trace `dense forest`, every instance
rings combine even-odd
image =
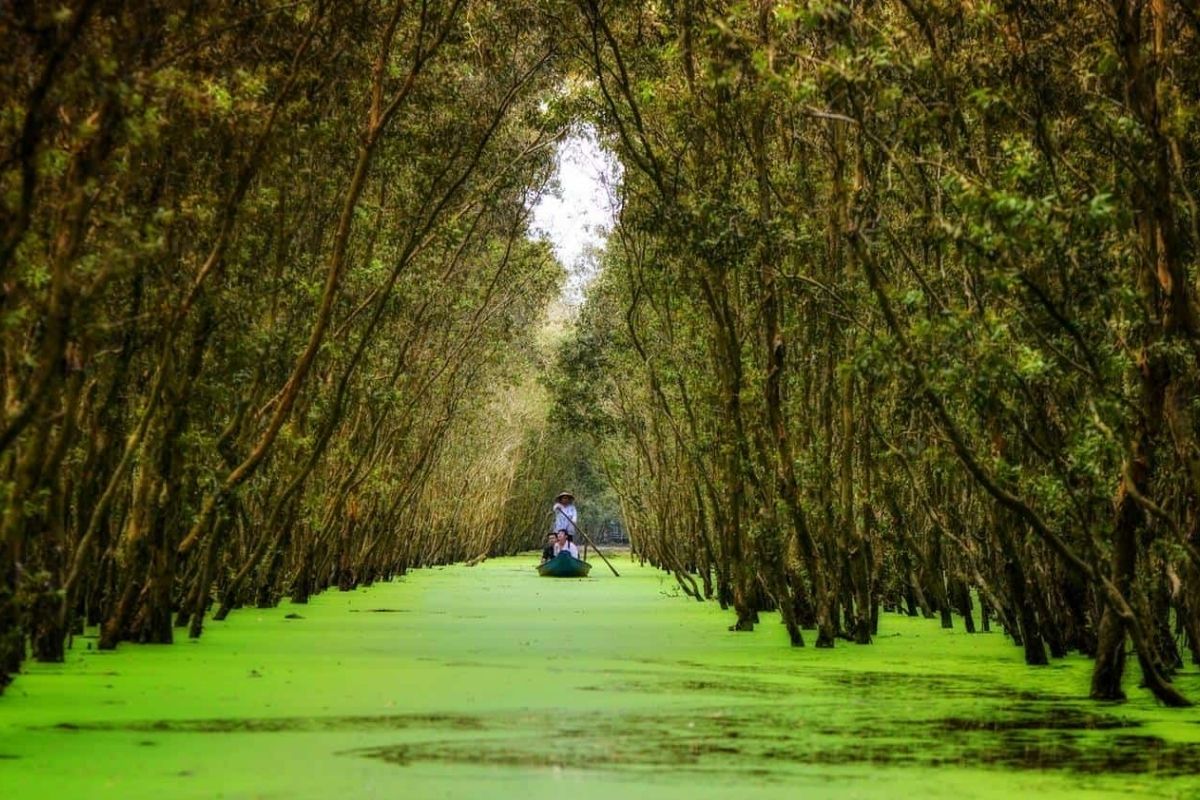
[[[1170,676],[1200,653],[1200,329],[1196,299],[1200,177],[1200,8],[1194,0],[851,0],[729,2],[600,0],[200,2],[78,0],[69,6],[5,3],[0,238],[0,490],[4,494],[0,564],[0,685],[29,657],[59,661],[72,632],[98,625],[100,647],[200,635],[206,617],[393,577],[410,568],[532,547],[566,464],[584,452],[612,490],[638,555],[672,572],[685,593],[732,609],[734,630],[752,630],[760,612],[778,611],[794,645],[870,644],[884,610],[939,618],[942,625],[1001,626],[1033,666],[1075,651],[1094,657],[1093,698],[1120,699],[1130,644],[1145,687],[1167,705],[1187,705]],[[545,317],[563,276],[546,243],[530,240],[530,202],[552,179],[556,143],[582,123],[593,127],[624,168],[619,215],[579,317],[548,346]]]
[[[15,673],[28,645],[38,660],[62,659],[66,635],[84,625],[99,625],[101,649],[123,641],[170,642],[178,625],[198,637],[207,613],[221,620],[236,606],[302,599],[330,585],[349,588],[423,564],[475,557],[508,546],[522,509],[495,501],[538,476],[517,474],[525,447],[537,448],[538,405],[514,389],[533,367],[536,325],[562,277],[547,247],[527,239],[528,195],[548,180],[564,119],[538,101],[557,85],[550,26],[537,26],[520,3],[86,3],[60,13],[41,4],[7,7],[5,69],[3,283],[3,582],[0,586],[0,675]]]

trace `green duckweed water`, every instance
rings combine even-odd
[[[586,581],[539,579],[526,558],[416,572],[401,581],[349,593],[328,592],[307,605],[240,611],[209,627],[201,641],[98,652],[79,638],[65,665],[31,665],[0,700],[0,796],[26,798],[470,798],[759,797],[898,798],[1103,797],[1200,798],[1200,713],[1161,709],[1132,685],[1129,704],[1101,705],[1085,701],[1089,663],[1078,657],[1031,670],[1002,635],[942,631],[936,622],[885,614],[874,646],[841,644],[833,651],[787,648],[784,629],[768,616],[755,633],[727,633],[728,614],[680,596],[670,577],[620,561],[623,577],[615,580],[599,563]],[[1193,669],[1177,679],[1186,693],[1200,700],[1200,677]]]

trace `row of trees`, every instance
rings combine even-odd
[[[71,632],[97,624],[100,644],[170,641],[179,624],[198,636],[208,615],[391,576],[413,565],[474,558],[523,546],[564,476],[596,453],[641,554],[670,569],[697,600],[715,596],[749,630],[763,609],[778,609],[794,643],[872,640],[881,605],[941,616],[1000,621],[1034,665],[1075,650],[1095,656],[1094,697],[1120,698],[1129,638],[1146,684],[1164,703],[1186,704],[1169,679],[1187,654],[1200,661],[1200,453],[1196,438],[1200,343],[1195,296],[1200,140],[1200,14],[1184,0],[983,3],[966,0],[667,2],[400,2],[194,3],[81,0],[66,6],[13,3],[3,10],[0,216],[0,686],[27,654],[57,661]],[[529,198],[545,184],[570,105],[568,70],[591,75],[591,118],[625,166],[622,209],[600,276],[549,380],[565,434],[547,429],[536,326],[562,275],[545,247],[527,240]]]
[[[467,558],[510,547],[503,500],[542,413],[537,386],[521,394],[535,367],[533,332],[563,276],[546,246],[527,239],[529,197],[547,182],[564,122],[557,104],[541,101],[557,83],[553,30],[520,2],[328,0],[219,2],[78,0],[72,4],[7,3],[0,15],[4,107],[0,113],[0,508],[0,689],[30,651],[40,660],[61,660],[69,634],[96,624],[102,649],[123,641],[170,642],[178,625],[198,637],[208,613],[220,619],[242,604],[272,605],[284,594],[299,602],[328,585],[347,589],[422,564]]]
[[[638,552],[674,572],[686,592],[733,608],[736,629],[750,629],[763,609],[778,609],[795,645],[815,626],[817,646],[872,641],[881,605],[950,618],[999,620],[1033,665],[1075,650],[1094,657],[1093,697],[1120,699],[1128,639],[1147,687],[1165,704],[1188,704],[1170,680],[1187,655],[1200,663],[1200,343],[1196,299],[1200,174],[1200,17],[1193,3],[1144,0],[974,2],[970,0],[674,2],[578,2],[587,25],[574,45],[590,65],[597,89],[596,119],[626,168],[621,216],[607,247],[606,266],[560,359],[565,382],[558,416],[598,442]]]

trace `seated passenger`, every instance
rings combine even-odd
[[[573,543],[569,534],[564,530],[557,531],[557,540],[554,547],[554,553],[556,556],[564,551],[570,554],[574,558],[578,559],[579,555],[577,546]]]
[[[556,534],[552,532],[547,535],[547,540],[542,552],[542,562],[544,563],[552,559],[556,553],[555,547],[556,543]]]

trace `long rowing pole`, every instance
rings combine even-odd
[[[564,518],[575,528],[576,532],[580,533],[596,552],[616,577],[621,577],[617,571],[608,560],[588,534],[584,531],[572,520],[564,514]],[[551,514],[553,514],[555,509],[551,509]]]

